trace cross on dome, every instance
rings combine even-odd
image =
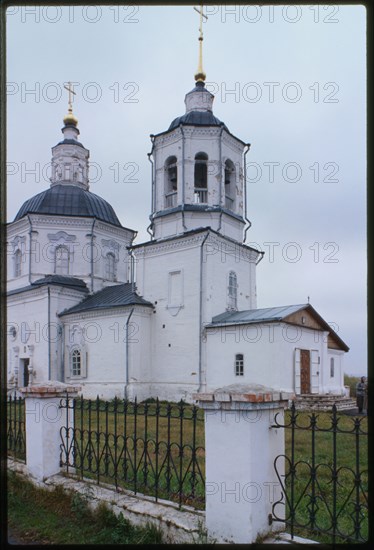
[[[68,85],[64,84],[64,88],[68,91],[69,95],[68,96],[68,114],[64,117],[63,121],[65,125],[70,125],[77,126],[78,122],[78,119],[73,115],[72,102],[72,94],[76,95],[72,87],[72,84],[69,80]]]

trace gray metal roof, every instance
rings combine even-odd
[[[299,305],[295,305],[275,307],[240,311],[231,312],[229,311],[223,313],[212,318],[211,326],[221,324],[255,323],[273,321],[280,321],[286,317],[308,306],[310,304],[303,304]]]
[[[76,185],[61,184],[57,184],[27,200],[21,207],[16,216],[14,221],[18,220],[30,213],[67,216],[92,217],[116,226],[122,227],[120,222],[111,205],[102,198],[89,191],[84,190]]]
[[[212,111],[191,111],[181,116],[176,118],[175,118],[169,126],[168,131],[169,131],[177,127],[181,124],[191,125],[198,126],[223,126],[227,131],[228,129],[225,124],[213,115]]]
[[[83,148],[84,148],[83,144],[74,139],[70,139],[66,138],[65,139],[59,142],[58,142],[56,146],[59,145],[74,145],[79,146]]]
[[[52,284],[68,287],[77,290],[87,293],[88,289],[86,283],[82,280],[78,278],[74,277],[58,275],[52,274],[53,275],[48,275],[31,283],[30,285],[12,290],[7,292],[7,296],[15,295],[16,294],[33,290],[37,287],[45,285]]]
[[[283,320],[287,321],[287,317],[296,312],[305,309],[311,314],[323,329],[327,331],[340,348],[347,352],[349,348],[346,344],[330,326],[309,303],[305,304],[293,305],[259,309],[230,312],[225,312],[212,318],[212,322],[206,326],[207,328],[239,324],[253,324],[265,322],[279,322]]]
[[[39,286],[37,285],[52,284],[56,284],[65,286],[74,287],[81,289],[85,289],[88,290],[85,282],[81,279],[75,277],[59,275],[55,274],[51,274],[44,277],[33,282],[32,285]]]
[[[131,305],[139,305],[153,307],[152,303],[145,300],[136,294],[136,293],[132,288],[131,282],[107,287],[89,296],[78,304],[62,312],[60,316],[92,310],[104,309],[116,307],[121,307]]]

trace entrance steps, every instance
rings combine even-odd
[[[304,394],[296,396],[295,405],[297,410],[331,411],[334,404],[335,404],[338,411],[347,411],[358,412],[356,401],[349,397],[340,395],[326,394]]]

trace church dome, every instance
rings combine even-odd
[[[17,221],[29,213],[49,215],[72,216],[87,217],[96,218],[100,220],[116,226],[121,227],[121,224],[111,205],[101,197],[87,190],[85,190],[75,185],[61,184],[55,184],[50,188],[42,192],[27,200],[21,207],[16,216],[14,221]]]

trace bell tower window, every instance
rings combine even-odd
[[[177,159],[175,156],[171,156],[166,160],[165,165],[165,208],[169,208],[173,207],[177,205],[177,190],[178,186],[177,173]]]
[[[234,199],[235,197],[235,167],[233,162],[229,158],[225,163],[224,173],[225,193],[225,207],[228,209],[233,210],[235,205]]]
[[[204,153],[200,152],[195,155],[194,180],[194,203],[207,203],[208,195],[207,181],[208,169],[208,155]]]
[[[69,251],[67,247],[63,246],[58,246],[55,250],[55,273],[61,275],[68,275],[69,271]]]

